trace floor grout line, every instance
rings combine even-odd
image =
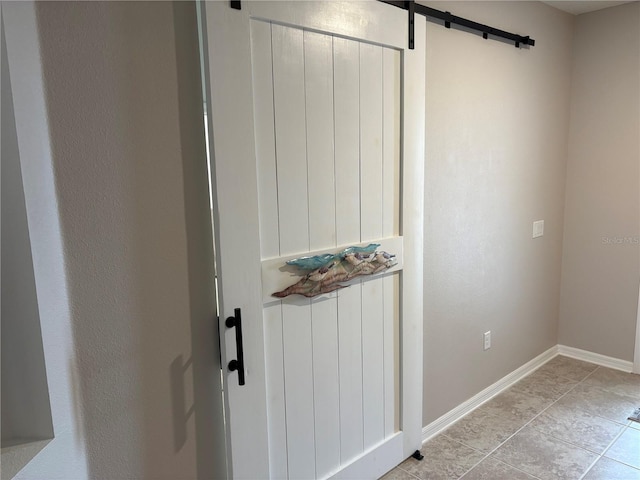
[[[444,433],[440,434],[451,440],[455,442],[463,445],[467,447],[484,455],[481,460],[480,460],[475,464],[465,471],[462,475],[458,477],[458,480],[459,480],[473,469],[486,460],[490,454],[486,454],[483,452],[464,443],[449,436]]]
[[[551,371],[546,373],[561,380],[575,382],[569,389],[553,400],[540,396],[544,399],[552,402],[545,406],[494,448],[487,453],[450,436],[446,434],[446,430],[439,434],[447,439],[483,455],[481,459],[465,471],[457,480],[460,480],[471,471],[491,457],[494,461],[506,465],[535,479],[540,480],[538,476],[528,472],[520,466],[512,465],[506,461],[493,456],[500,448],[525,429],[529,427],[544,436],[561,442],[567,445],[584,451],[596,456],[595,460],[589,465],[579,478],[583,479],[603,457],[636,470],[640,469],[622,461],[604,456],[626,431],[633,428],[630,420],[625,424],[616,421],[585,410],[583,411],[594,417],[613,423],[622,428],[600,453],[589,448],[584,447],[541,430],[531,425],[535,420],[560,402],[564,398],[581,385],[587,385],[613,394],[622,395],[601,385],[594,385],[586,383],[588,379],[603,367],[598,366],[580,380],[559,375]],[[421,478],[398,465],[396,468],[416,479],[421,480]],[[514,390],[518,392],[517,385],[527,376],[500,393]],[[499,415],[487,412],[486,416],[500,419]],[[468,417],[472,412],[462,417],[457,423]],[[520,391],[519,393],[530,395],[527,391]]]
[[[422,479],[414,474],[406,470],[399,465],[398,466],[394,468],[396,468],[419,480],[423,480]]]
[[[577,383],[546,407],[545,407],[522,426],[513,433],[492,450],[484,456],[482,460],[481,460],[470,469],[465,472],[458,480],[468,473],[470,471],[488,458],[512,438],[515,436],[528,426],[537,418],[554,405],[561,399],[570,392],[578,386],[582,381],[578,381]],[[511,467],[521,471],[535,478],[539,478],[532,474],[515,466],[510,464],[503,460],[495,459]],[[480,451],[460,441],[450,438],[452,437],[446,437],[468,447],[478,451]],[[519,382],[517,382],[506,390],[507,391],[513,389]],[[565,378],[558,375],[554,375],[560,378]],[[543,432],[539,432],[545,435],[548,435]],[[589,377],[590,373],[585,379]],[[570,380],[569,378],[565,380]],[[484,453],[483,451],[479,453]],[[447,435],[443,433],[445,436]]]
[[[625,461],[618,459],[606,456],[607,452],[611,449],[614,443],[618,441],[623,434],[631,428],[632,427],[627,427],[623,429],[622,430],[618,436],[613,440],[605,450],[602,455],[602,457],[604,457],[608,459],[625,465],[640,471],[640,468],[625,462]]]
[[[601,459],[602,457],[602,455],[598,455],[595,460],[591,463],[579,478],[579,480],[581,480],[585,478],[585,477]]]
[[[516,467],[496,458],[492,458],[498,462],[506,465],[514,469],[531,477],[537,480],[542,480],[537,476],[527,472],[524,470],[518,467]]]
[[[604,450],[602,454],[598,455],[598,457],[588,468],[580,478],[579,480],[583,479],[596,464],[603,458],[607,458],[607,459],[621,464],[637,470],[640,470],[640,469],[634,466],[620,460],[605,456],[607,452],[613,445],[623,434],[627,430],[628,426],[627,428],[623,428],[609,444]]]

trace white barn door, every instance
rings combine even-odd
[[[212,132],[213,172],[221,310],[224,319],[241,311],[246,384],[239,385],[239,372],[225,372],[225,396],[232,478],[377,478],[420,447],[422,390],[422,245],[424,122],[424,18],[416,16],[416,50],[408,50],[407,12],[378,2],[242,2],[242,10],[231,9],[228,2],[206,3],[206,25]],[[271,296],[270,279],[288,281],[291,277],[272,265],[284,266],[287,259],[318,253],[335,253],[346,247],[373,243],[392,245],[401,262],[386,273],[350,282],[349,287],[310,299],[296,294],[279,300]],[[236,328],[227,329],[221,321],[223,366],[237,357]]]

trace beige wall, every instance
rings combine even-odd
[[[1,268],[1,306],[2,402],[2,442],[3,446],[20,437],[52,437],[52,432],[40,331],[40,325],[22,179],[16,134],[11,87],[9,79],[5,43],[2,34],[1,66],[2,70],[1,125]]]
[[[223,433],[218,353],[214,338],[213,258],[205,154],[195,8],[193,2],[43,2],[36,5],[20,2],[3,6],[21,157],[25,167],[25,194],[31,239],[35,239],[34,258],[55,437],[18,475],[19,479],[145,478],[184,479],[223,477],[225,472],[225,451],[218,433]],[[45,102],[37,103],[43,85]],[[60,224],[48,226],[53,217]]]
[[[535,47],[523,49],[431,23],[427,23],[426,174],[424,376],[424,425],[429,423],[557,343],[557,337],[567,141],[573,17],[539,2],[428,2],[430,6],[500,28],[532,36],[536,41]],[[545,220],[545,235],[532,240],[532,221]],[[483,331],[492,331],[492,348],[483,352]]]
[[[569,137],[559,339],[562,344],[629,361],[633,361],[640,263],[640,2],[581,15],[576,18],[571,93],[571,125]]]
[[[1,60],[2,75],[1,92],[1,228],[1,353],[1,432],[3,452],[2,461],[3,478],[6,471],[11,471],[4,447],[18,441],[24,442],[24,438],[52,438],[53,432],[42,345],[40,319],[38,308],[22,177],[6,51],[3,30]]]

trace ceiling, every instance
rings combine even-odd
[[[631,3],[629,0],[625,1],[611,1],[607,0],[603,1],[593,0],[571,0],[549,1],[541,0],[545,3],[556,8],[572,14],[577,15],[627,3]]]

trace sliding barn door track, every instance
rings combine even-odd
[[[414,14],[420,14],[431,19],[436,19],[442,21],[445,28],[451,28],[451,25],[458,25],[463,30],[480,33],[484,39],[494,38],[505,39],[513,42],[516,48],[523,46],[534,46],[536,41],[528,36],[524,36],[512,33],[483,24],[454,15],[447,11],[442,11],[422,5],[416,4],[414,0],[402,1],[404,0],[379,0],[379,1],[407,10],[409,18],[409,48],[413,50],[413,32]]]
[[[408,11],[408,16],[409,36],[408,41],[409,49],[414,49],[414,22],[415,14],[420,14],[428,18],[442,21],[445,28],[451,28],[451,25],[458,25],[462,30],[480,33],[484,39],[494,38],[495,39],[504,39],[514,43],[515,48],[523,46],[534,46],[536,41],[528,36],[524,36],[512,33],[454,15],[447,11],[442,11],[418,4],[413,0],[377,0],[379,1]],[[240,0],[230,0],[230,7],[239,10],[242,8]]]

